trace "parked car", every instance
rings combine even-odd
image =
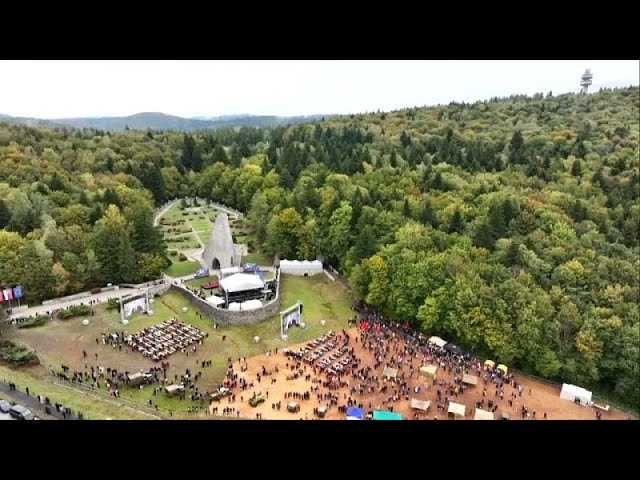
[[[4,413],[8,413],[10,410],[12,406],[9,402],[0,399],[0,412]]]
[[[32,420],[36,417],[30,410],[20,405],[14,405],[9,412],[12,417],[19,420]]]
[[[260,395],[254,395],[254,396],[250,398],[249,403],[251,407],[256,407],[261,403],[265,402],[265,397],[264,397]]]
[[[221,401],[222,398],[226,397],[231,395],[232,393],[229,389],[224,387],[220,387],[217,391],[212,393],[210,398],[214,401]]]

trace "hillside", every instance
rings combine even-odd
[[[61,119],[43,119],[24,117],[12,117],[8,115],[0,114],[0,121],[4,121],[34,126],[55,127],[93,128],[98,130],[113,131],[122,131],[126,129],[155,130],[168,130],[191,131],[230,127],[272,127],[282,125],[294,124],[321,118],[321,115],[286,117],[268,116],[258,116],[246,115],[213,117],[205,119],[186,118],[154,112],[147,112],[121,117],[69,118]]]
[[[640,410],[640,349],[639,312],[640,294],[639,89],[635,87],[586,95],[537,95],[362,115],[351,115],[286,127],[221,129],[191,134],[132,131],[107,134],[99,130],[56,130],[0,123],[0,263],[0,283],[22,283],[29,302],[102,284],[153,278],[162,267],[166,251],[149,226],[153,207],[175,197],[197,194],[245,211],[252,228],[250,243],[264,253],[299,259],[320,256],[340,270],[360,296],[390,317],[459,343],[472,351],[542,377],[592,388]]]

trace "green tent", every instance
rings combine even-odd
[[[388,411],[382,411],[376,410],[373,414],[373,420],[402,420],[403,418],[401,414]]]

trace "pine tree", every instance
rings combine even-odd
[[[425,202],[421,210],[419,220],[426,225],[430,225],[435,228],[437,225],[437,219],[435,210],[432,205],[430,201],[425,201]]]
[[[10,222],[11,218],[11,213],[2,199],[0,199],[0,229],[4,229]]]
[[[214,147],[211,158],[213,163],[220,162],[224,163],[228,163],[228,159],[224,148],[222,145],[219,144]]]
[[[463,217],[459,209],[456,209],[452,217],[449,228],[449,233],[463,233],[465,229],[465,222]]]
[[[105,191],[102,197],[102,203],[106,206],[111,205],[115,205],[120,208],[122,205],[118,196],[117,192],[112,188],[108,187]]]
[[[522,162],[524,147],[524,140],[522,134],[520,130],[516,130],[512,136],[512,137],[509,149],[509,158],[512,164],[518,164]]]
[[[502,238],[506,234],[507,230],[507,224],[503,208],[501,204],[493,204],[489,210],[488,220],[488,224],[492,233],[494,238],[494,243],[498,238]]]
[[[408,219],[410,219],[412,218],[412,214],[410,206],[409,201],[406,197],[403,206],[403,216]]]
[[[158,228],[153,226],[153,212],[142,209],[137,209],[130,215],[131,227],[131,243],[133,248],[137,254],[146,253],[157,254],[164,257],[164,242],[162,233]]]
[[[581,175],[581,162],[579,159],[575,159],[573,163],[571,169],[571,174],[575,177],[580,177]]]
[[[97,258],[102,266],[102,270],[107,281],[111,283],[132,282],[135,278],[135,253],[130,241],[127,222],[115,205],[110,205],[107,209],[104,216],[97,224],[93,241],[94,250]]]
[[[159,167],[155,164],[150,164],[144,171],[142,182],[144,187],[151,191],[156,205],[161,205],[167,202],[168,197],[166,191],[165,183]]]
[[[397,166],[397,155],[395,150],[394,148],[391,152],[389,159],[389,163],[392,168],[396,168]]]
[[[409,136],[407,134],[405,130],[403,130],[400,137],[400,141],[403,148],[405,148],[411,145],[411,140]]]

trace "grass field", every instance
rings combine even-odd
[[[198,262],[192,261],[178,261],[176,257],[172,257],[172,265],[165,269],[165,273],[173,277],[178,277],[187,275],[194,274],[202,267]]]
[[[196,354],[177,353],[167,358],[170,363],[169,378],[189,367],[195,372],[202,371],[202,377],[198,383],[201,390],[212,391],[223,379],[228,357],[251,356],[263,353],[268,349],[286,346],[280,338],[280,320],[278,315],[256,325],[213,328],[213,321],[203,316],[181,295],[170,292],[153,300],[153,315],[138,314],[131,317],[126,331],[135,332],[172,317],[178,318],[208,333],[209,337],[199,346]],[[53,320],[44,326],[32,329],[11,329],[7,334],[11,339],[34,348],[45,365],[57,367],[63,363],[76,370],[83,370],[83,349],[88,353],[91,365],[111,366],[120,370],[137,371],[157,364],[138,353],[125,352],[94,342],[104,332],[122,331],[118,312],[107,311],[104,305],[96,306],[89,325],[83,326],[80,318],[65,321]],[[345,328],[352,313],[350,296],[339,284],[330,282],[324,275],[301,277],[283,275],[281,283],[281,305],[283,310],[301,299],[304,305],[303,318],[307,328],[292,328],[288,332],[290,344],[314,338],[330,330]],[[91,418],[145,418],[144,414],[113,405],[103,399],[95,398],[52,384],[50,375],[41,367],[27,371],[0,367],[0,377],[9,379],[81,411]],[[188,399],[169,398],[162,394],[155,396],[151,387],[143,389],[123,388],[121,394],[122,399],[147,404],[150,400],[163,411],[171,410],[177,418],[198,418],[197,414],[187,413],[187,409],[194,404]],[[200,361],[212,360],[212,367],[200,369]],[[262,338],[258,344],[253,341],[254,335]],[[319,322],[323,319],[327,321],[323,327]],[[94,353],[100,355],[96,361]]]
[[[257,252],[253,252],[246,255],[242,258],[243,263],[257,263],[258,265],[269,266],[273,265],[273,257]]]
[[[50,398],[53,403],[60,403],[71,408],[76,412],[83,412],[85,419],[149,419],[149,416],[131,409],[127,409],[118,404],[110,403],[88,393],[82,393],[62,385],[53,384],[51,377],[40,367],[25,369],[15,369],[0,365],[0,378],[15,382],[21,391],[28,387],[31,395],[42,395]]]

